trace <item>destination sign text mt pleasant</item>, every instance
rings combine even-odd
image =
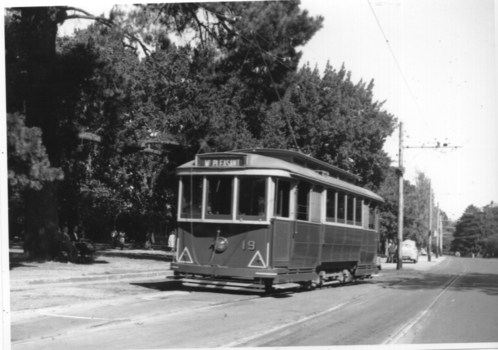
[[[204,166],[209,167],[234,167],[241,166],[241,159],[236,158],[233,158],[229,159],[204,159]]]

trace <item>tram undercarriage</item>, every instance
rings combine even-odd
[[[364,265],[360,268],[356,265],[349,268],[340,268],[316,271],[301,271],[291,270],[286,273],[281,273],[272,278],[266,277],[254,277],[253,279],[225,276],[207,275],[191,273],[183,273],[175,271],[174,279],[180,280],[184,286],[212,289],[270,293],[274,292],[296,290],[308,290],[337,285],[344,285],[361,280],[372,278],[372,274],[376,273],[379,269],[375,266]]]

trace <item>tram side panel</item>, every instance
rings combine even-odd
[[[323,270],[330,271],[347,268],[351,269],[357,265],[371,266],[375,263],[378,238],[377,232],[369,230],[339,226],[308,223],[273,219],[272,259],[271,264],[275,267],[285,267],[290,269],[317,268],[317,271]]]
[[[357,276],[368,275],[372,275],[378,271],[377,261],[377,251],[379,239],[379,233],[375,231],[365,230],[365,234],[363,236],[362,249],[360,255],[360,262],[356,274]]]
[[[319,262],[321,251],[321,225],[309,223],[283,220],[277,218],[273,219],[272,244],[271,253],[272,251],[272,258],[271,263],[273,267],[282,267],[289,268],[290,270],[315,268]]]
[[[346,268],[351,269],[360,259],[360,252],[362,248],[362,230],[354,229],[340,226],[324,225],[324,235],[321,256],[321,263],[317,270],[333,271]]]
[[[290,261],[292,245],[292,239],[294,227],[294,222],[287,220],[282,220],[277,218],[273,219],[272,226],[272,243],[271,254],[272,258],[271,265],[274,267],[287,267],[290,265]]]
[[[309,223],[297,221],[295,224],[295,230],[293,234],[292,247],[289,268],[315,268],[319,262],[321,247],[321,239],[320,235],[321,225],[316,223]]]

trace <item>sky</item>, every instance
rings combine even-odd
[[[386,101],[383,107],[403,124],[403,146],[408,147],[431,147],[447,142],[448,148],[404,148],[402,153],[406,179],[415,184],[416,173],[420,171],[431,179],[435,200],[451,219],[458,219],[470,204],[481,207],[498,200],[498,141],[497,80],[498,76],[496,39],[497,31],[495,20],[498,14],[495,1],[489,0],[356,0],[302,0],[302,7],[312,15],[324,16],[324,26],[303,49],[302,64],[308,63],[322,72],[328,60],[334,68],[340,68],[343,63],[351,74],[354,82],[375,80],[374,99],[380,101]],[[396,130],[383,147],[393,160],[395,167],[399,164],[399,129]]]
[[[374,100],[385,101],[383,108],[397,118],[403,125],[403,165],[405,169],[405,179],[414,184],[417,172],[422,172],[431,179],[435,201],[452,220],[458,219],[470,204],[481,207],[498,200],[498,144],[497,83],[498,79],[495,19],[498,15],[497,4],[492,0],[301,0],[301,8],[309,11],[310,15],[324,17],[323,28],[303,47],[299,48],[303,54],[300,65],[309,64],[322,72],[328,61],[337,70],[343,65],[352,75],[353,82],[374,80]],[[80,2],[74,1],[52,2],[52,4],[77,6],[94,14],[108,14],[113,2],[105,0]],[[384,148],[393,161],[392,166],[398,166],[400,133],[398,127],[387,141]],[[90,21],[72,20],[59,31],[70,35],[75,26],[85,27]],[[449,147],[433,148],[438,142]],[[23,5],[34,5],[40,3],[23,1]]]

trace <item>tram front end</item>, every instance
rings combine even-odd
[[[198,156],[196,160],[176,169],[180,179],[178,221],[178,240],[175,263],[170,264],[176,278],[180,278],[185,286],[247,291],[265,291],[265,287],[272,284],[272,276],[278,275],[278,269],[270,268],[270,242],[271,228],[269,207],[267,201],[270,184],[270,177],[252,172],[246,168],[246,159],[240,155]]]
[[[176,276],[181,277],[183,284],[187,286],[247,291],[265,291],[265,281],[268,285],[271,275],[277,275],[278,271],[268,266],[270,248],[268,240],[269,230],[268,225],[229,224],[184,222],[179,225],[179,245],[175,262],[170,265]]]

